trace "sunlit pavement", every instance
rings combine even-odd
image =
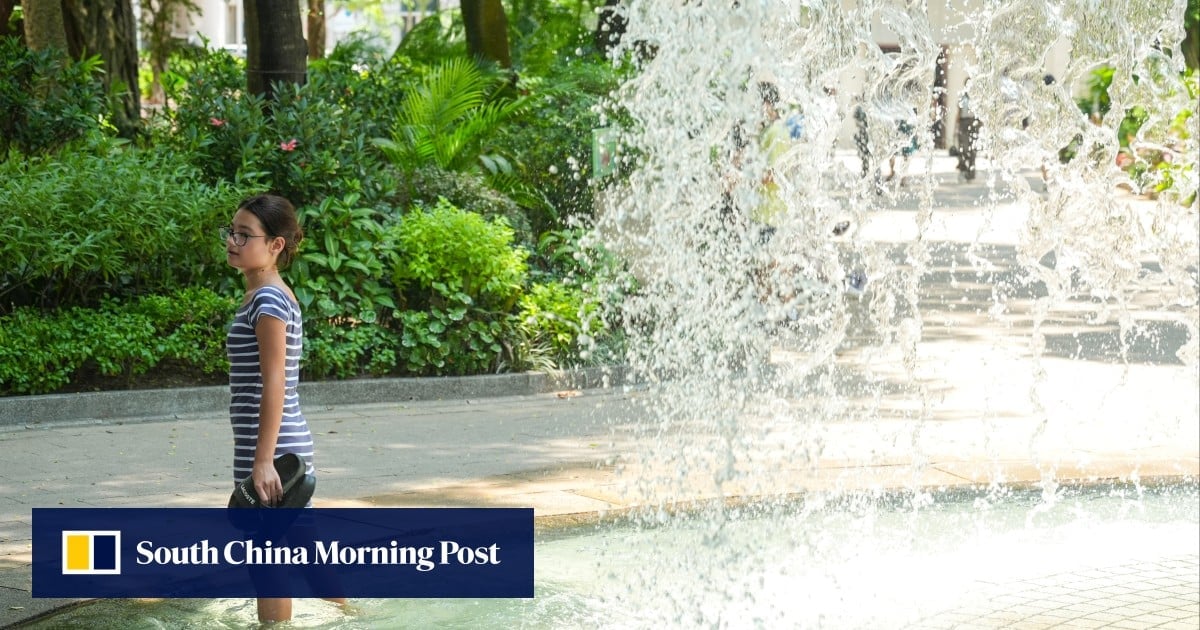
[[[681,474],[678,463],[647,457],[642,431],[656,404],[645,390],[565,392],[550,395],[411,403],[375,403],[307,410],[317,443],[318,506],[533,506],[545,526],[590,519],[598,510],[612,512],[664,496],[694,500],[734,496],[779,496],[831,491],[901,491],[1010,484],[1048,488],[1072,482],[1165,480],[1195,486],[1200,475],[1200,411],[1196,381],[1174,358],[1179,330],[1168,317],[1156,339],[1126,350],[1127,363],[1120,362],[1115,324],[1088,324],[1083,309],[1051,312],[1041,328],[1047,342],[1040,356],[1031,349],[1033,299],[1017,292],[996,312],[990,287],[1012,272],[1016,229],[1023,219],[1020,206],[980,207],[973,203],[987,191],[985,172],[972,185],[954,183],[951,159],[942,157],[936,165],[946,200],[931,217],[932,267],[921,288],[922,335],[911,356],[872,349],[870,330],[857,327],[837,354],[835,371],[847,406],[837,422],[800,422],[819,401],[799,391],[744,412],[733,474],[717,485],[710,468],[728,449],[727,437],[706,427],[679,427],[661,436],[660,449],[678,445],[693,473]],[[30,598],[30,508],[67,506],[192,507],[223,506],[229,493],[230,435],[226,416],[181,418],[0,431],[0,624],[14,623],[65,603],[61,601]],[[1200,559],[1192,549],[1179,554],[1136,558],[1074,571],[1012,576],[983,585],[912,626],[920,628],[1062,627],[1193,628],[1200,626]],[[876,212],[860,229],[860,238],[901,244],[915,227],[913,212],[899,199],[894,210]],[[790,356],[781,348],[771,358],[774,370],[786,374]],[[1133,316],[1163,322],[1151,301]],[[851,309],[861,316],[870,295]],[[979,244],[966,258],[967,243]]]

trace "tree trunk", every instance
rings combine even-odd
[[[308,60],[322,59],[325,55],[326,37],[326,17],[324,11],[325,0],[308,0],[308,13],[307,17],[308,35],[307,41],[308,47]]]
[[[301,85],[306,82],[307,62],[307,46],[303,37],[300,6],[295,0],[244,0],[244,28],[247,44],[247,87],[251,93],[261,95],[269,102],[274,102],[276,97],[273,84],[279,82]]]
[[[507,20],[501,0],[462,0],[460,7],[467,41],[469,54],[476,59],[494,62],[504,68],[511,68],[511,59],[507,29]]]
[[[122,137],[133,138],[140,129],[140,93],[138,76],[137,30],[130,0],[63,0],[63,6],[69,52],[74,59],[98,54],[104,63],[103,86],[113,102],[110,108],[113,123]]]
[[[1188,0],[1185,10],[1184,24],[1185,32],[1185,37],[1181,44],[1186,66],[1192,70],[1200,69],[1200,0]]]
[[[68,50],[62,3],[58,0],[23,0],[24,31],[27,44],[30,49],[39,50],[50,48],[56,48],[65,54]]]

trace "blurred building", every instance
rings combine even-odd
[[[339,3],[325,2],[326,26],[326,50],[330,50],[354,31],[367,30],[383,37],[386,45],[395,46],[419,21],[446,9],[459,7],[459,0],[382,0],[371,8],[352,10]],[[245,54],[245,40],[243,25],[243,4],[241,0],[197,0],[200,11],[190,16],[181,10],[176,20],[176,36],[195,43],[207,40],[210,46],[224,48],[236,54]],[[303,14],[307,15],[307,2],[300,2]],[[307,20],[302,20],[304,27],[307,36]]]

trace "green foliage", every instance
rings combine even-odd
[[[530,224],[535,234],[561,226],[561,219],[573,215],[591,216],[593,207],[593,191],[591,185],[591,135],[594,128],[601,126],[601,105],[618,83],[619,77],[612,68],[593,57],[575,57],[562,54],[544,78],[531,79],[522,83],[522,87],[529,90],[529,111],[502,129],[498,141],[518,157],[514,173],[528,189],[540,191],[544,204],[522,204],[530,210]]]
[[[405,370],[414,375],[463,375],[497,371],[502,362],[503,340],[510,336],[513,324],[511,315],[479,309],[462,292],[442,296],[437,305],[427,310],[411,310],[400,313],[400,322],[403,330],[401,356]]]
[[[57,155],[0,164],[0,255],[0,313],[12,305],[28,305],[46,308],[95,305],[104,297],[124,297],[149,293],[164,293],[183,285],[215,285],[226,269],[220,240],[214,228],[226,221],[245,190],[226,185],[209,186],[200,183],[197,171],[164,151],[140,150],[110,139],[94,137],[87,143],[77,144]]]
[[[1120,146],[1127,149],[1136,137],[1139,130],[1145,124],[1149,117],[1145,109],[1142,106],[1138,105],[1126,109],[1126,113],[1118,127],[1117,134]]]
[[[318,202],[327,196],[357,192],[373,202],[390,196],[397,185],[368,147],[362,110],[347,105],[346,86],[339,86],[324,73],[311,86],[281,85],[276,93],[276,102],[268,109],[262,98],[245,92],[242,63],[221,50],[194,60],[187,57],[174,65],[190,72],[186,80],[168,81],[168,93],[177,105],[164,111],[164,119],[156,126],[158,141],[171,145],[204,173],[205,182],[214,183],[225,181],[269,191],[285,196],[298,206]]]
[[[72,61],[52,50],[35,51],[29,49],[15,37],[1,37],[0,42],[0,161],[6,160],[13,149],[24,154],[39,154],[52,151],[103,126],[102,114],[106,109],[104,91],[99,77],[102,63],[97,55],[80,61]]]
[[[435,167],[418,168],[407,175],[405,189],[406,193],[401,205],[410,206],[435,207],[442,197],[453,205],[479,214],[488,219],[501,218],[513,229],[515,241],[521,245],[532,246],[534,239],[534,233],[523,208],[512,199],[488,185],[487,179],[475,173],[449,171]]]
[[[399,361],[397,350],[400,345],[399,335],[394,331],[381,325],[347,322],[337,323],[306,317],[304,359],[302,366],[305,378],[334,378],[343,379],[364,376],[382,376],[396,372]]]
[[[1120,163],[1128,173],[1137,190],[1143,194],[1162,195],[1178,200],[1182,205],[1189,206],[1195,201],[1197,193],[1194,187],[1196,164],[1194,150],[1190,156],[1187,146],[1195,134],[1195,108],[1186,106],[1166,121],[1154,121],[1159,124],[1147,125],[1151,120],[1143,106],[1130,107],[1118,130],[1121,147]],[[1187,93],[1187,101],[1194,103],[1200,96],[1200,90],[1197,86],[1197,71],[1189,70],[1182,76],[1182,84]]]
[[[501,123],[519,113],[525,105],[524,99],[507,99],[500,96],[507,84],[500,75],[487,75],[473,62],[464,58],[446,60],[438,66],[407,94],[402,104],[400,115],[389,139],[379,138],[374,141],[390,162],[404,171],[411,171],[426,165],[434,165],[445,170],[474,171],[484,169],[492,175],[511,171],[507,159],[487,143]]]
[[[509,15],[511,48],[514,65],[522,75],[533,74],[541,76],[548,72],[563,56],[580,49],[588,50],[592,48],[592,31],[585,21],[588,17],[594,20],[594,8],[604,2],[562,2],[554,0],[524,0],[512,3]]]
[[[299,218],[306,231],[300,255],[287,272],[297,298],[307,317],[327,321],[355,321],[371,324],[376,322],[382,313],[389,313],[396,308],[392,288],[384,283],[388,273],[383,262],[386,256],[381,243],[385,233],[383,218],[374,210],[359,205],[360,195],[352,193],[342,197],[326,197],[320,204],[300,207]]]
[[[399,292],[403,309],[398,316],[402,333],[402,359],[405,370],[417,374],[469,374],[499,369],[515,320],[512,313],[522,292],[527,272],[525,250],[512,247],[513,232],[501,219],[487,220],[481,216],[455,207],[442,199],[433,209],[415,209],[393,228],[388,239],[393,257],[392,279]]]
[[[27,140],[2,126],[21,119],[15,114],[0,122],[14,159],[0,165],[0,333],[0,394],[55,391],[82,373],[131,377],[170,360],[211,374],[224,370],[223,331],[232,310],[227,298],[210,318],[205,296],[236,294],[240,283],[227,266],[213,228],[227,221],[238,200],[264,190],[288,196],[296,205],[307,236],[286,275],[306,315],[304,378],[463,374],[572,365],[584,339],[599,333],[599,318],[583,293],[595,260],[561,218],[590,212],[590,131],[598,122],[596,107],[618,80],[607,63],[590,55],[584,23],[589,1],[523,0],[514,5],[514,45],[522,81],[467,63],[456,11],[422,23],[390,57],[365,38],[342,43],[325,59],[311,63],[307,85],[284,87],[272,107],[245,92],[245,63],[223,51],[186,47],[173,51],[163,82],[169,104],[151,119],[150,148],[137,148],[101,134],[103,103],[94,65],[45,66],[36,73],[46,90],[21,87],[22,107],[37,112],[39,133],[65,132]],[[0,72],[1,86],[30,84],[29,74]],[[170,292],[181,286],[206,286],[202,294],[175,301]],[[33,63],[30,56],[3,55],[0,70]],[[536,284],[529,290],[528,252],[537,249]],[[195,302],[195,320],[183,320],[178,308]]]
[[[32,308],[20,308],[0,318],[0,395],[49,393],[62,388],[84,369],[93,368],[103,375],[132,377],[142,374],[166,359],[183,361],[207,373],[219,373],[228,369],[224,346],[225,324],[233,310],[233,302],[206,289],[190,288],[162,296],[150,296],[124,303],[107,299],[99,309],[75,307],[46,314]]]
[[[510,311],[521,293],[527,271],[525,250],[512,248],[513,231],[501,220],[488,221],[477,214],[458,208],[442,199],[433,209],[412,211],[394,227],[390,237],[393,259],[392,280],[402,296],[404,306],[410,309],[444,305],[445,301],[469,304],[476,308]]]
[[[362,135],[371,138],[387,135],[392,122],[398,118],[403,98],[418,71],[406,58],[386,56],[379,43],[363,34],[353,34],[347,39],[342,41],[324,58],[310,61],[307,88],[309,94],[340,106],[344,110],[354,110],[360,117]]]
[[[1075,101],[1082,112],[1094,120],[1099,121],[1106,115],[1111,107],[1111,102],[1108,90],[1113,80],[1115,68],[1107,65],[1102,65],[1089,72],[1086,88],[1086,95]]]
[[[423,19],[407,33],[395,52],[395,56],[409,59],[415,64],[421,66],[433,66],[447,59],[467,57],[467,48],[461,14],[458,10],[440,11],[435,19]]]
[[[599,306],[593,301],[587,300],[580,288],[557,282],[536,284],[521,298],[519,320],[525,332],[526,345],[534,347],[545,344],[555,365],[564,365],[577,356],[576,340],[582,334],[594,337],[599,328],[599,320],[594,317]]]

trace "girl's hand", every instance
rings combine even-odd
[[[253,484],[257,494],[264,505],[272,506],[278,503],[282,498],[283,491],[281,481],[275,468],[273,462],[260,463],[256,462],[253,467],[252,472]]]

